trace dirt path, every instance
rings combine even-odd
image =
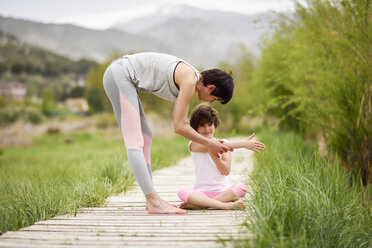
[[[46,221],[41,221],[32,226],[20,230],[16,232],[8,232],[0,237],[0,247],[120,247],[216,247],[227,247],[217,241],[228,240],[232,237],[239,237],[240,223],[244,220],[241,216],[245,211],[207,210],[191,211],[184,215],[149,215],[145,209],[145,199],[139,187],[136,185],[125,193],[108,198],[106,207],[80,209],[76,216],[66,215],[56,217]],[[153,177],[156,189],[162,198],[172,203],[177,204],[181,203],[176,194],[180,187],[192,187],[194,182],[194,168],[191,158],[187,158],[181,160],[174,166],[154,172]],[[244,177],[253,170],[253,152],[241,149],[234,152],[232,158],[232,172],[229,179],[234,183],[246,181]]]

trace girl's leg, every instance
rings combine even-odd
[[[186,209],[194,209],[209,208],[226,209],[243,208],[244,204],[243,203],[239,201],[235,202],[223,202],[213,199],[209,197],[205,194],[202,192],[192,190],[194,189],[185,188],[181,188],[178,192],[178,197],[185,202],[179,206]]]
[[[213,199],[223,202],[230,202],[238,200],[238,198],[235,194],[231,189],[228,189],[224,191],[220,194],[213,198]]]
[[[239,183],[234,185],[228,189],[224,191],[220,194],[213,198],[213,199],[224,202],[229,202],[238,200],[240,198],[244,197],[244,196],[246,192],[246,186],[243,184]]]
[[[209,197],[198,193],[194,192],[189,195],[187,203],[196,206],[198,206],[210,208],[222,209],[226,210],[233,209],[243,209],[244,207],[244,203],[240,200],[239,200],[235,202],[221,202],[221,201],[210,198]]]

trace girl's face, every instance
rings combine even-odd
[[[213,138],[214,133],[215,129],[214,123],[212,122],[206,122],[208,123],[201,124],[198,126],[197,131],[198,133],[207,138]]]

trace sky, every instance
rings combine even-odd
[[[270,11],[274,11],[278,12],[285,11],[289,11],[294,9],[294,0],[107,0],[105,1],[99,0],[0,0],[0,16],[19,18],[46,23],[68,23],[94,29],[104,29],[111,26],[118,21],[122,22],[129,21],[138,17],[155,12],[156,10],[165,6],[181,4],[185,4],[200,8],[249,14]]]

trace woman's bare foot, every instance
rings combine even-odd
[[[171,205],[177,208],[182,208],[177,206],[178,205],[172,204]],[[146,210],[148,210],[148,207],[146,203],[146,208],[145,206]]]
[[[181,209],[161,199],[157,193],[155,192],[154,192],[146,196],[146,208],[149,214],[185,214],[186,210]]]

